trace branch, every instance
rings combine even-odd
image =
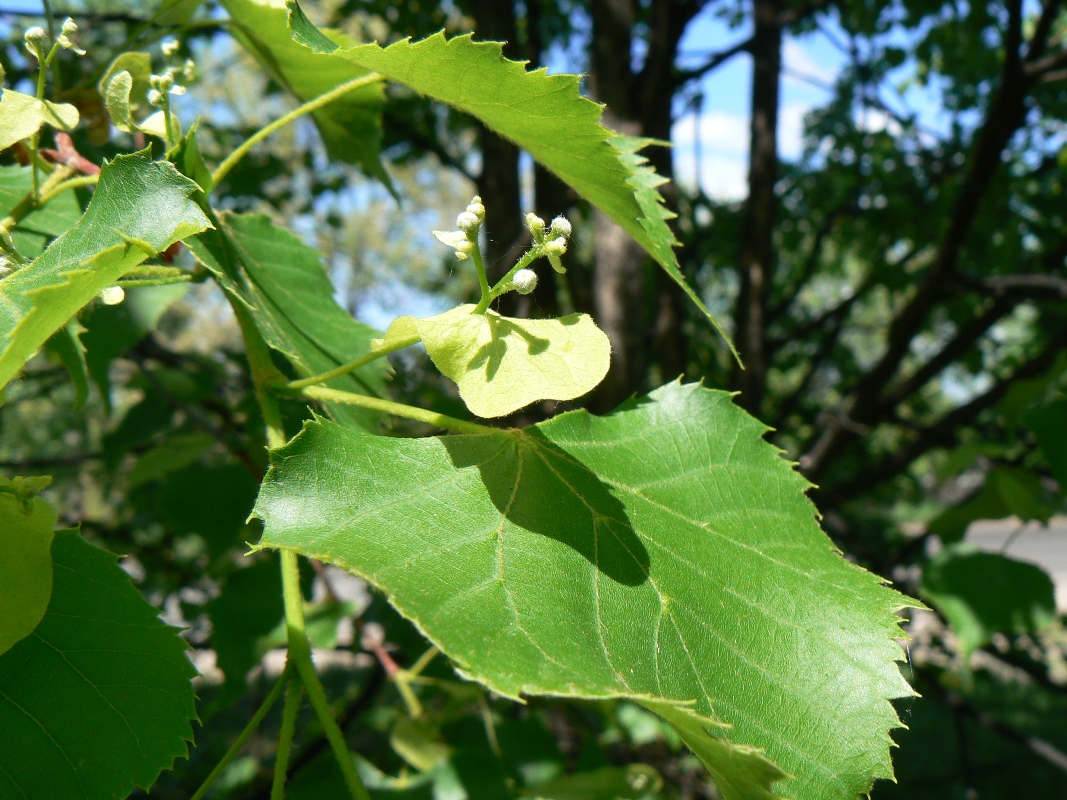
[[[1042,57],[1048,45],[1051,34],[1058,15],[1062,0],[1047,0],[1043,8],[1040,16],[1035,26],[1034,31],[1027,49],[1026,60],[1028,65]]]
[[[1062,278],[1049,275],[1032,274],[1024,275],[1002,276],[987,278],[980,282],[983,287],[1002,296],[1009,293],[1014,293],[1030,295],[1034,289],[1042,293],[1049,291],[1057,292],[1061,297],[1067,298],[1067,278]],[[1039,297],[1044,295],[1039,293]]]
[[[679,86],[692,80],[701,78],[708,73],[740,53],[751,52],[755,37],[750,37],[724,50],[715,53],[701,66],[693,69],[676,71],[674,78],[675,84]]]
[[[938,421],[928,427],[916,430],[917,435],[910,444],[900,448],[895,453],[840,484],[819,492],[818,499],[820,505],[829,507],[868,491],[874,486],[902,472],[917,458],[935,447],[951,447],[958,443],[961,428],[970,423],[980,414],[995,405],[1003,398],[1015,381],[1036,377],[1050,367],[1067,345],[1067,333],[1061,333],[1040,354],[1024,364],[1009,376],[998,381],[986,392],[945,415]]]

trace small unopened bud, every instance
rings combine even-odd
[[[462,260],[467,259],[469,254],[474,250],[474,244],[467,237],[465,231],[433,231],[433,236],[443,244],[454,249],[457,259]]]
[[[471,203],[466,207],[466,211],[475,215],[478,219],[480,221],[484,220],[485,214],[485,209],[480,196],[475,195],[472,199]]]
[[[459,214],[456,221],[456,227],[460,230],[466,233],[471,233],[477,229],[480,224],[479,218],[473,213],[469,211],[464,211]]]
[[[547,255],[559,257],[566,253],[567,249],[567,240],[561,237],[557,237],[544,243],[544,250]]]
[[[169,71],[162,75],[150,75],[149,82],[151,87],[161,92],[165,93],[170,90],[174,83],[174,77]]]
[[[469,255],[474,249],[474,243],[469,240],[464,240],[458,244],[456,248],[457,252],[458,252],[464,255]]]
[[[545,221],[532,212],[526,214],[525,221],[526,225],[536,241],[539,242],[543,239],[545,230]]]
[[[161,45],[161,49],[164,56],[169,57],[173,56],[180,49],[180,42],[174,38],[163,42]]]
[[[24,34],[25,47],[30,54],[40,62],[43,57],[43,50],[46,45],[48,38],[47,32],[41,26],[34,26],[27,29]]]
[[[73,50],[77,55],[82,56],[86,55],[86,51],[75,44],[73,42],[66,34],[62,34],[56,38],[57,44],[64,49]]]
[[[125,294],[123,288],[119,286],[112,286],[104,289],[100,292],[101,301],[108,306],[117,305],[124,301]]]
[[[191,59],[187,59],[184,64],[181,70],[182,77],[187,81],[192,81],[195,76],[195,62]]]
[[[77,32],[78,26],[72,18],[68,16],[63,22],[61,28],[61,33],[68,35]]]
[[[147,94],[148,102],[153,106],[162,106],[164,97],[163,93],[158,90],[153,88]]]
[[[512,278],[511,284],[515,291],[523,295],[527,295],[535,290],[538,282],[538,276],[533,270],[527,269],[520,269]]]
[[[557,216],[551,221],[550,231],[553,236],[566,239],[570,238],[572,231],[571,223],[564,216]]]
[[[176,84],[170,89],[170,94],[178,96],[184,95],[187,91],[186,87]]]

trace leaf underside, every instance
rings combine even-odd
[[[605,418],[574,411],[526,430],[409,440],[367,436],[316,420],[274,456],[254,512],[266,523],[261,547],[286,548],[342,566],[368,579],[454,661],[460,673],[506,696],[627,697],[680,709],[691,700],[702,724],[687,723],[697,754],[715,758],[715,741],[728,756],[715,764],[728,797],[767,797],[757,791],[731,792],[731,780],[769,793],[775,766],[754,764],[756,746],[792,778],[775,785],[775,792],[802,800],[850,800],[869,789],[874,778],[891,776],[889,729],[900,724],[888,700],[912,693],[894,663],[901,658],[897,611],[910,602],[841,557],[819,528],[804,479],[761,436],[767,429],[733,404],[727,393],[673,383]],[[723,723],[733,728],[708,734],[708,727]],[[738,775],[729,764],[735,759],[745,765]]]
[[[46,615],[35,630],[0,658],[0,797],[27,800],[106,800],[127,796],[135,786],[146,788],[177,758],[186,756],[196,710],[191,678],[196,674],[177,631],[163,623],[116,563],[116,557],[86,542],[73,531],[57,533],[53,543],[54,587]]]
[[[320,255],[290,231],[276,226],[263,214],[222,214],[222,230],[208,232],[187,243],[191,251],[212,272],[229,296],[248,309],[259,331],[269,345],[286,357],[301,377],[325,372],[368,353],[378,332],[354,319],[334,301],[334,290],[320,260]],[[371,395],[382,395],[389,370],[388,363],[382,359],[324,384],[335,389]],[[348,405],[325,404],[331,417],[342,424],[376,430],[376,416]]]
[[[48,605],[52,587],[52,566],[50,550],[57,516],[55,510],[44,501],[32,500],[24,507],[14,493],[0,493],[0,655],[32,632],[44,615]]]

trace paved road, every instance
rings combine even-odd
[[[1034,523],[1023,526],[1015,519],[979,522],[971,525],[965,539],[984,551],[1002,552],[1014,558],[1035,563],[1043,567],[1051,576],[1055,584],[1057,608],[1062,612],[1067,612],[1067,517],[1053,517],[1047,528]],[[1006,550],[1002,550],[1008,539],[1012,539]]]

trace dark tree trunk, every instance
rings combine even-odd
[[[775,252],[773,240],[777,203],[774,190],[778,169],[777,126],[778,122],[782,35],[780,20],[781,0],[754,0],[755,30],[751,48],[754,63],[751,108],[749,191],[746,210],[741,260],[740,291],[736,315],[736,342],[747,368],[736,372],[735,384],[741,391],[739,404],[759,417],[763,401],[768,363],[766,335],[768,298],[774,275]]]

